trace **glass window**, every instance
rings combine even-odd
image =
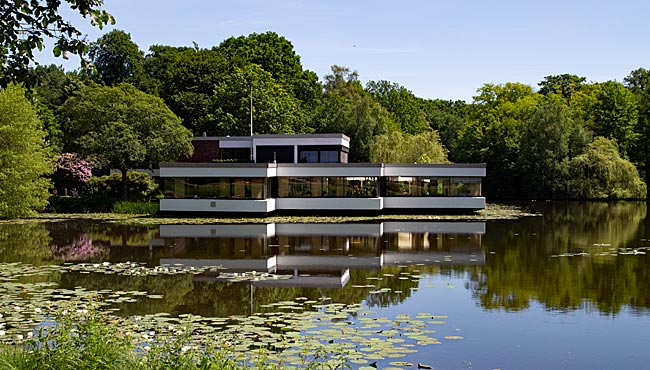
[[[385,192],[386,196],[445,196],[449,195],[449,178],[445,177],[416,177],[401,176],[397,177],[386,177],[386,188]]]
[[[301,151],[299,157],[299,162],[302,163],[318,163],[318,151]]]
[[[278,180],[278,197],[377,197],[377,177],[280,177]]]
[[[397,177],[387,177],[386,182],[386,196],[409,196],[411,192],[411,184],[413,181],[413,177],[406,177],[401,176]]]
[[[347,183],[346,196],[353,197],[377,197],[377,177],[349,177],[345,179]]]
[[[167,178],[164,180],[165,192],[165,198],[190,198],[213,199],[217,198],[222,199],[265,199],[267,193],[266,188],[268,184],[265,178]]]
[[[290,177],[288,184],[288,197],[311,197],[311,186],[309,177]]]
[[[460,177],[456,178],[451,178],[449,186],[450,190],[450,196],[481,196],[481,179],[472,177]]]
[[[323,163],[338,163],[339,161],[339,152],[337,151],[321,151],[320,154],[320,162]]]

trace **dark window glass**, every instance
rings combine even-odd
[[[323,163],[338,163],[339,161],[339,152],[337,151],[321,151],[320,154],[320,162]]]
[[[302,163],[318,163],[318,151],[301,151],[299,157],[300,158],[299,162]]]

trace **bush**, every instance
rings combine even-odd
[[[159,204],[156,202],[145,202],[123,201],[117,201],[113,206],[112,210],[114,213],[125,214],[154,214],[158,212]]]
[[[51,196],[49,199],[49,205],[45,208],[45,212],[58,213],[79,213],[102,212],[110,212],[113,208],[116,199],[108,197],[98,196],[79,196],[75,197],[71,196]]]
[[[90,197],[97,196],[109,197],[115,199],[122,199],[122,175],[117,173],[109,176],[102,176],[90,178],[83,189],[82,194]],[[136,201],[149,200],[153,198],[157,195],[158,185],[149,175],[138,172],[128,172],[127,177],[128,199]]]

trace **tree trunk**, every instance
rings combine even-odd
[[[127,169],[120,169],[120,170],[122,174],[122,182],[121,180],[122,186],[122,196],[123,200],[127,200],[128,198],[128,184]]]

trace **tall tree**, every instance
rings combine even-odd
[[[233,37],[226,39],[215,49],[222,53],[229,62],[241,68],[248,64],[256,64],[271,75],[278,83],[286,86],[286,90],[291,92],[297,98],[304,103],[305,107],[312,107],[319,98],[321,88],[316,74],[311,71],[303,70],[299,55],[297,55],[290,41],[274,32],[266,32],[260,34],[254,33],[247,36]]]
[[[485,162],[489,169],[485,182],[486,195],[499,198],[511,197],[518,193],[519,187],[513,175],[517,172],[517,159],[519,155],[521,129],[523,122],[533,114],[541,99],[541,95],[534,93],[531,86],[518,83],[507,83],[503,85],[486,84],[478,90],[478,95],[474,97],[474,103],[468,114],[468,120],[463,130],[459,133],[456,150],[456,156],[465,162]]]
[[[637,139],[632,151],[630,153],[630,158],[642,171],[645,180],[647,192],[645,201],[650,202],[650,71],[644,68],[640,68],[633,71],[625,79],[625,84],[635,95],[639,109],[638,121],[635,131],[637,135]]]
[[[174,113],[182,119],[183,125],[189,129],[196,135],[201,135],[204,131],[208,134],[217,134],[216,125],[213,115],[218,105],[215,95],[215,87],[222,83],[227,70],[227,65],[224,57],[218,51],[186,47],[152,46],[149,53],[145,59],[145,73],[151,78],[145,90],[162,98]]]
[[[585,153],[575,157],[568,164],[568,170],[571,175],[571,179],[568,183],[569,196],[573,198],[610,198],[614,199],[637,198],[643,197],[646,192],[646,186],[641,180],[637,170],[632,163],[620,156],[616,142],[603,137],[596,137],[588,147]]]
[[[35,110],[25,96],[25,90],[14,85],[9,85],[0,91],[0,218],[13,218],[30,215],[47,204],[49,181],[44,175],[50,173],[52,168],[50,151],[45,146],[45,135]]]
[[[94,65],[97,77],[107,85],[114,86],[120,83],[125,82],[135,85],[139,85],[139,81],[142,77],[144,58],[144,54],[132,40],[130,34],[120,30],[115,30],[103,35],[94,42],[90,44],[88,54]]]
[[[395,117],[395,121],[399,124],[403,132],[411,134],[416,134],[429,129],[430,125],[426,120],[426,116],[422,107],[421,101],[410,91],[404,87],[394,83],[384,80],[378,81],[371,81],[366,84],[366,90],[372,94],[375,99]]]
[[[46,139],[49,147],[56,153],[62,153],[63,143],[63,133],[60,126],[60,122],[56,118],[56,111],[69,97],[77,93],[85,86],[86,78],[77,72],[67,72],[61,67],[52,64],[48,66],[37,66],[33,72],[37,79],[37,83],[34,90],[34,101],[37,112],[43,124],[43,127],[47,134]]]
[[[375,136],[396,130],[396,125],[389,113],[367,92],[363,90],[356,73],[345,67],[332,66],[332,74],[325,76],[323,103],[316,111],[312,119],[316,132],[323,133],[342,132],[351,138],[351,144],[349,162],[368,162],[370,158],[370,145]]]
[[[541,104],[532,116],[524,122],[522,128],[518,166],[518,171],[520,175],[520,186],[525,197],[543,198],[547,199],[556,197],[561,194],[566,176],[566,162],[569,152],[569,143],[572,125],[568,113],[568,108],[560,101],[549,99]]]
[[[426,120],[429,124],[431,129],[439,132],[442,143],[448,151],[449,155],[449,160],[454,161],[459,161],[457,150],[459,134],[463,129],[465,125],[465,119],[468,109],[468,105],[462,100],[455,101],[438,99],[430,100],[426,100],[422,99],[422,105]]]
[[[116,87],[89,86],[79,94],[68,99],[60,110],[64,131],[68,137],[66,151],[79,153],[89,159],[93,159],[95,164],[120,170],[122,174],[122,196],[127,197],[127,170],[137,168],[152,168],[157,166],[159,162],[176,160],[180,155],[191,155],[193,148],[191,143],[192,133],[183,127],[179,118],[171,112],[161,99],[144,93],[129,84],[122,84]]]
[[[439,134],[435,131],[423,132],[415,135],[403,134],[397,130],[390,133],[378,135],[374,138],[370,146],[370,162],[377,163],[447,163],[447,152],[441,142]]]
[[[55,43],[53,51],[54,55],[66,58],[68,53],[80,55],[84,63],[83,55],[88,47],[80,31],[69,21],[65,19],[59,9],[62,1],[42,0],[13,0],[0,2],[0,25],[0,87],[4,87],[11,81],[22,82],[32,85],[35,81],[29,69],[30,63],[34,62],[34,49],[42,50],[44,46],[44,38],[54,39]],[[114,24],[115,20],[110,14],[100,8],[104,5],[102,0],[63,0],[71,9],[85,18],[90,18],[91,23],[100,28],[109,23]]]
[[[568,101],[584,84],[587,78],[569,74],[562,74],[560,75],[551,75],[547,76],[538,84],[540,87],[539,93],[545,95],[552,94],[558,94]]]
[[[616,140],[620,154],[627,157],[637,139],[637,135],[635,131],[638,120],[638,107],[634,94],[620,83],[613,81],[585,85],[571,98],[570,105],[574,120],[584,122],[584,126],[589,129],[597,136],[601,136]]]
[[[236,67],[215,87],[215,99],[218,103],[211,114],[215,122],[215,132],[222,135],[249,135],[250,126],[250,106],[252,98],[253,112],[253,132],[259,134],[301,133],[305,132],[306,117],[300,106],[300,102],[280,84],[275,81],[270,74],[256,65],[247,65],[242,68]]]

